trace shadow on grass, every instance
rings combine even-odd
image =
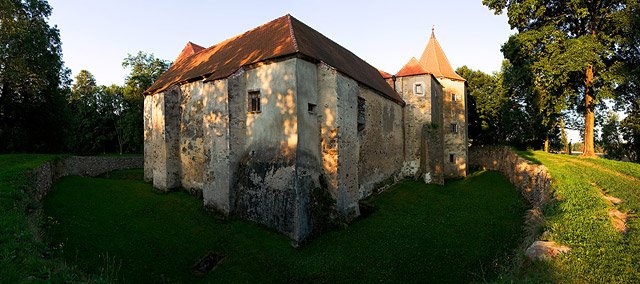
[[[541,161],[534,157],[535,155],[535,153],[531,150],[523,150],[525,151],[519,150],[513,150],[521,157],[532,163],[532,164],[541,165],[542,163]]]
[[[526,204],[510,183],[499,173],[486,171],[472,174],[468,178],[449,182],[444,186],[427,185],[413,181],[404,181],[387,191],[367,200],[375,209],[369,215],[344,229],[323,234],[302,248],[291,248],[288,238],[251,223],[236,219],[218,220],[205,213],[200,199],[183,192],[174,192],[158,195],[149,184],[140,180],[69,177],[59,180],[45,202],[45,212],[57,223],[49,229],[51,243],[61,248],[56,252],[69,261],[76,263],[91,273],[99,273],[101,266],[98,255],[110,255],[112,263],[121,263],[115,282],[180,282],[209,281],[230,282],[426,282],[462,283],[488,281],[496,277],[521,239]],[[219,252],[227,257],[216,269],[201,278],[191,274],[191,267],[210,251]],[[111,178],[132,176],[131,172],[111,174]]]

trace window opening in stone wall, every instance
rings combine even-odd
[[[314,104],[308,103],[308,112],[311,114],[316,114],[316,104]]]
[[[420,96],[424,95],[424,87],[422,83],[415,83],[414,86],[414,94],[418,96]]]
[[[451,123],[450,127],[451,131],[451,133],[457,133],[458,131],[458,127],[456,123]]]
[[[248,94],[248,112],[251,113],[260,113],[261,111],[260,91],[249,91]]]
[[[456,101],[456,95],[455,94],[451,94],[451,99],[452,103],[454,101]]]
[[[364,99],[359,97],[358,99],[357,110],[357,125],[358,131],[360,131],[364,130],[366,121],[365,102],[366,102]]]
[[[455,155],[453,154],[449,154],[449,161],[450,163],[454,163],[455,161]]]

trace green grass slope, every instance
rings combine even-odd
[[[33,206],[27,190],[31,181],[26,173],[44,163],[59,157],[53,155],[12,154],[8,155],[0,155],[0,283],[14,283],[44,281],[60,282],[81,280],[77,273],[61,261],[50,259],[50,249],[35,236],[31,228],[37,225],[38,220],[29,220],[28,215],[29,206]]]
[[[640,224],[636,215],[640,210],[640,165],[602,159],[588,159],[572,156],[553,154],[538,151],[519,153],[524,157],[547,167],[554,179],[553,185],[558,201],[545,210],[547,221],[544,228],[549,232],[550,239],[573,248],[570,252],[551,261],[538,263],[537,269],[543,270],[555,282],[608,283],[640,283]],[[627,223],[628,231],[625,235],[615,230],[608,212],[614,208],[630,216]],[[604,194],[623,199],[622,203],[617,206],[604,200]]]
[[[88,272],[109,276],[116,280],[130,282],[189,282],[198,281],[230,283],[247,282],[430,282],[464,282],[489,280],[495,277],[501,265],[509,262],[508,258],[521,240],[525,202],[503,176],[494,172],[478,172],[463,180],[453,181],[444,186],[425,185],[417,182],[406,181],[370,200],[376,209],[374,213],[344,229],[324,234],[302,248],[292,248],[288,239],[279,234],[245,221],[216,219],[202,210],[202,201],[183,192],[159,193],[141,179],[141,171],[114,172],[107,178],[66,177],[59,181],[45,202],[45,211],[50,221],[51,242],[67,261],[76,263]],[[210,250],[227,256],[216,269],[203,278],[195,278],[190,271],[193,264]]]

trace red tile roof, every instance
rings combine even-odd
[[[431,73],[427,71],[418,61],[415,57],[412,57],[402,68],[402,69],[395,75],[399,77],[426,74]]]
[[[378,69],[378,71],[383,78],[386,79],[392,78],[392,75],[382,70]]]
[[[145,93],[149,95],[159,92],[174,84],[198,78],[206,78],[210,80],[222,79],[227,77],[243,66],[296,54],[301,54],[316,60],[324,62],[357,81],[379,92],[384,96],[403,105],[405,103],[402,99],[385,81],[376,69],[343,47],[291,16],[286,15],[244,33],[203,50],[173,64],[165,73],[161,75]]]
[[[183,49],[179,55],[174,62],[178,62],[179,61],[187,58],[192,55],[201,51],[205,49],[204,47],[200,46],[189,41]]]
[[[465,79],[458,75],[451,66],[444,52],[436,39],[433,30],[428,43],[419,61],[419,62],[426,70],[428,72],[438,77],[443,77],[455,80],[465,81]]]

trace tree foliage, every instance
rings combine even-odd
[[[537,111],[537,119],[542,127],[547,133],[555,127],[563,110],[571,106],[585,115],[585,153],[593,155],[594,108],[602,99],[614,97],[616,87],[621,79],[618,71],[621,57],[617,56],[624,33],[621,23],[628,19],[631,10],[638,5],[636,0],[575,0],[569,1],[547,0],[483,0],[483,3],[498,14],[506,11],[511,27],[517,30],[517,34],[512,35],[502,49],[505,56],[511,63],[511,67],[505,75],[506,80],[511,83],[530,108]]]
[[[143,141],[144,137],[143,126],[143,92],[150,87],[157,78],[169,68],[171,62],[157,58],[152,54],[147,54],[141,51],[134,55],[129,54],[123,61],[122,66],[129,69],[131,73],[125,78],[124,95],[125,112],[123,114],[123,137],[126,144],[130,145],[132,151],[139,152],[143,151]]]
[[[65,125],[66,104],[64,97],[69,71],[63,67],[59,32],[57,28],[49,26],[48,19],[52,10],[45,0],[2,0],[0,6],[0,151],[36,151],[43,152],[60,151],[64,133],[59,129]]]
[[[625,157],[625,143],[621,140],[620,123],[617,113],[611,112],[607,120],[602,127],[602,132],[601,136],[600,143],[604,149],[607,158],[620,160]]]
[[[129,55],[124,59],[123,67],[130,69],[130,73],[126,78],[124,86],[98,86],[92,74],[86,70],[81,70],[76,77],[71,89],[69,105],[71,109],[71,119],[67,137],[67,149],[71,152],[81,154],[91,154],[113,152],[126,153],[140,153],[143,148],[143,93],[169,66],[168,62],[147,54],[140,52],[135,56]]]

